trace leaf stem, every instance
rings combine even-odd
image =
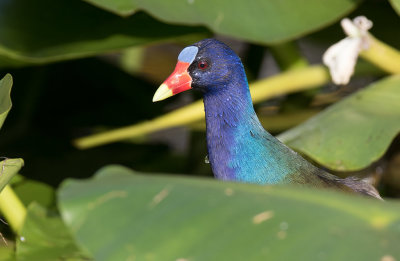
[[[278,45],[273,45],[269,46],[269,49],[274,57],[279,66],[282,71],[286,71],[294,69],[304,68],[304,67],[308,66],[308,62],[307,61],[301,54],[295,42],[290,41],[288,42],[282,43]]]
[[[374,35],[369,34],[369,49],[360,52],[360,56],[366,60],[387,72],[391,74],[400,74],[400,52],[394,48],[379,40],[373,36]]]
[[[156,118],[152,120],[121,128],[105,132],[92,135],[75,140],[74,145],[81,149],[85,149],[109,143],[142,136],[149,133],[164,129],[193,123],[204,118],[203,102],[201,100]],[[278,75],[254,82],[250,85],[250,89],[254,103],[258,103],[272,97],[314,88],[322,85],[330,81],[329,73],[325,67],[319,65],[317,66],[310,66],[285,72]]]
[[[258,115],[259,119],[262,124],[264,128],[270,132],[277,132],[288,129],[301,123],[307,120],[318,113],[320,110],[312,109],[309,109],[298,112],[292,113],[287,113],[272,115],[262,116],[264,115]],[[192,130],[200,131],[204,131],[206,126],[205,125],[205,121],[199,121],[190,125]]]
[[[15,234],[19,234],[22,228],[22,226],[26,216],[26,208],[10,186],[11,185],[7,185],[0,193],[0,210],[10,225]]]

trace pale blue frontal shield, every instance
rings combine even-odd
[[[198,52],[198,47],[193,46],[189,46],[189,47],[184,48],[181,52],[178,57],[178,61],[179,61],[191,64],[195,58]]]

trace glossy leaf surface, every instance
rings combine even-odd
[[[213,31],[217,33],[223,34],[258,43],[270,43],[283,41],[295,38],[330,24],[342,17],[356,7],[358,0],[311,0],[307,1],[297,0],[275,0],[265,1],[261,0],[251,1],[234,1],[224,0],[220,1],[204,0],[188,0],[184,1],[176,0],[169,1],[155,0],[142,1],[138,0],[119,0],[115,1],[103,0],[85,0],[88,2],[117,14],[124,16],[130,15],[138,10],[144,10],[163,21],[174,23],[189,25],[205,25]]]
[[[279,139],[295,149],[305,154],[321,164],[331,169],[338,170],[358,170],[366,167],[381,157],[385,152],[394,138],[400,131],[400,76],[392,76],[379,81],[335,104],[331,106],[319,114],[298,126],[280,135]]]
[[[31,64],[39,64],[89,56],[137,45],[152,43],[162,40],[172,39],[205,30],[198,28],[168,25],[160,22],[143,13],[138,13],[128,18],[122,18],[99,9],[81,1],[73,0],[48,1],[44,0],[32,1],[28,0],[0,1],[0,67],[9,66],[17,66]]]
[[[59,194],[59,204],[62,216],[82,247],[91,253],[96,260],[294,260],[379,260],[386,255],[400,256],[398,245],[400,238],[400,207],[399,203],[381,201],[342,194],[338,192],[310,190],[303,188],[226,183],[210,179],[140,175],[126,168],[118,166],[109,166],[102,169],[92,180],[69,180],[62,185]]]

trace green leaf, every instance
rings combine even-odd
[[[13,84],[13,80],[11,75],[10,74],[6,74],[0,81],[0,128],[1,128],[12,106],[11,98],[10,97],[11,89]]]
[[[358,0],[310,0],[306,1],[300,0],[271,0],[237,1],[233,2],[228,0],[215,1],[211,0],[187,0],[183,1],[177,0],[172,0],[168,1],[158,0],[137,1],[131,0],[118,0],[114,1],[104,0],[85,0],[88,2],[117,14],[124,16],[134,13],[137,10],[144,10],[164,21],[188,25],[205,25],[216,33],[227,35],[255,42],[264,43],[274,43],[292,39],[316,30],[327,25],[332,23],[347,14],[356,7],[359,2]]]
[[[331,106],[311,119],[296,127],[279,135],[279,139],[291,147],[307,155],[317,162],[333,170],[348,170],[346,171],[358,170],[366,167],[381,157],[385,152],[393,139],[400,130],[400,76],[397,75],[383,79]]]
[[[7,158],[0,162],[0,191],[4,190],[3,189],[9,182],[18,172],[22,167],[24,163],[23,159],[19,158],[9,159]]]
[[[400,15],[400,0],[389,0],[389,2],[390,2],[392,6],[399,15]]]
[[[13,186],[14,191],[25,206],[27,206],[34,201],[45,207],[50,207],[54,206],[55,200],[55,193],[54,189],[50,186],[44,183],[37,181],[28,179],[24,179],[24,180],[14,185]]]
[[[267,186],[222,182],[210,179],[141,175],[117,166],[110,166],[102,169],[99,175],[89,180],[70,180],[63,183],[58,194],[60,211],[62,216],[82,247],[92,253],[95,260],[293,260],[380,260],[385,256],[400,257],[400,249],[398,245],[400,238],[400,204],[390,201],[383,203],[377,200],[348,195],[332,191],[311,190],[297,187]]]
[[[17,241],[17,251],[16,249],[17,260],[22,261],[26,260],[27,261],[37,260],[46,261],[62,261],[66,260],[70,261],[89,260],[77,247],[68,230],[62,221],[59,216],[50,213],[36,203],[32,203],[28,208],[26,219],[21,232],[21,236]]]
[[[194,33],[205,32],[203,28],[198,28],[168,25],[157,21],[144,13],[138,13],[128,18],[122,18],[109,13],[77,0],[73,1],[65,0],[53,1],[39,0],[35,1],[25,0],[16,0],[14,1],[1,1],[0,6],[0,66],[17,66],[29,64],[38,64],[82,57],[108,52],[132,46],[153,43],[157,41],[172,39]]]
[[[1,241],[3,245],[0,246],[0,260],[5,261],[14,261],[16,260],[15,255],[14,246],[9,243],[11,242],[8,242],[6,246],[4,243],[0,238],[0,243]]]

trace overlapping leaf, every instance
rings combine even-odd
[[[16,252],[17,260],[24,261],[40,260],[45,261],[64,260],[73,261],[90,260],[86,255],[79,250],[69,232],[58,215],[49,212],[36,203],[32,203],[29,207],[24,225],[21,232],[21,236],[17,241],[17,250]]]
[[[400,76],[397,75],[386,78],[375,83],[364,89],[333,105],[321,113],[300,125],[280,135],[279,139],[286,143],[293,148],[304,153],[319,163],[331,169],[338,170],[359,170],[369,165],[381,157],[387,149],[393,139],[400,131]]]
[[[251,1],[234,1],[224,0],[220,1],[204,0],[188,0],[184,1],[174,0],[170,1],[154,0],[141,1],[139,0],[119,0],[115,1],[103,0],[85,0],[88,2],[105,9],[123,16],[129,15],[138,10],[144,10],[164,21],[188,25],[205,25],[215,32],[255,42],[264,43],[270,43],[288,40],[315,30],[332,23],[351,11],[357,4],[359,0],[327,0],[323,1],[317,0],[310,0],[305,2],[301,0],[275,0],[265,1],[261,0]]]
[[[386,202],[347,195],[331,191],[319,191],[290,187],[273,187],[221,182],[209,179],[201,179],[139,175],[125,168],[117,166],[110,166],[102,169],[94,179],[82,181],[68,181],[63,184],[58,194],[62,217],[77,239],[80,245],[91,253],[96,260],[279,260],[380,260],[384,257],[400,257],[398,245],[400,238],[400,207],[398,203]]]
[[[122,18],[96,8],[83,2],[76,0],[70,1],[66,0],[52,1],[40,0],[36,1],[24,0],[17,0],[13,1],[0,1],[0,67],[43,63],[88,56],[142,44],[146,44],[157,41],[178,37],[205,30],[200,28],[168,25],[157,21],[144,13],[139,13],[129,18]]]
[[[18,172],[22,167],[24,163],[23,159],[19,158],[14,158],[12,159],[6,158],[2,161],[0,161],[0,192]]]
[[[13,83],[11,74],[7,74],[4,78],[0,80],[0,128],[1,128],[10,110],[12,105],[10,95],[12,84]],[[23,159],[8,159],[3,156],[3,161],[0,162],[0,192],[8,183],[18,172],[23,165]]]
[[[49,185],[35,180],[28,179],[24,179],[21,181],[13,184],[13,188],[15,192],[18,196],[24,205],[28,206],[30,203],[34,202],[38,203],[43,206],[49,208],[54,206],[55,200],[55,189]]]

